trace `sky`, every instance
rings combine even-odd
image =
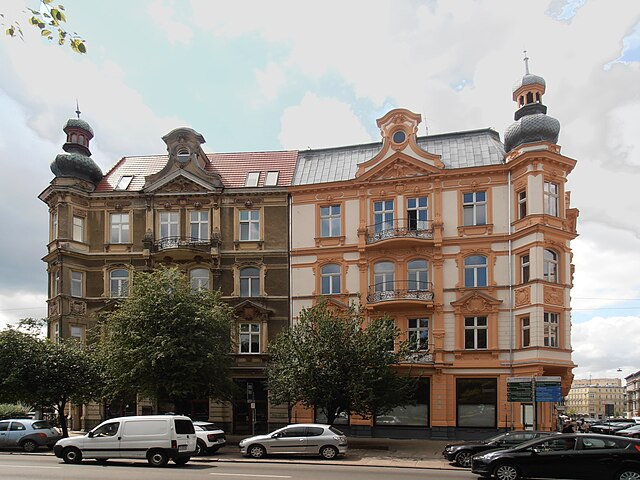
[[[572,205],[580,210],[577,239],[573,241],[572,337],[575,378],[623,377],[640,370],[640,90],[640,0],[326,0],[319,2],[265,0],[120,0],[98,1],[64,0],[68,31],[76,31],[85,39],[88,52],[83,56],[48,42],[23,20],[24,40],[0,36],[0,217],[5,233],[0,236],[0,327],[24,317],[44,318],[47,276],[44,261],[48,236],[48,207],[37,198],[53,178],[49,167],[66,139],[62,129],[67,119],[75,116],[76,102],[95,133],[91,146],[94,159],[105,173],[122,156],[167,153],[161,137],[179,126],[190,126],[205,136],[207,153],[317,148],[379,141],[376,120],[393,108],[407,108],[422,115],[419,135],[492,127],[502,135],[513,119],[512,85],[524,74],[523,53],[526,49],[531,72],[546,78],[545,104],[562,125],[559,140],[563,154],[578,161],[568,181]],[[25,6],[38,9],[38,0],[3,0],[0,10],[8,18],[22,19]]]

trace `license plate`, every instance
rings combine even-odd
[[[178,447],[178,451],[186,451],[188,449],[188,445],[179,445]]]

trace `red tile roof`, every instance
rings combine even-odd
[[[247,174],[251,172],[260,172],[258,187],[263,187],[267,171],[279,171],[277,186],[290,186],[296,165],[298,151],[278,151],[274,152],[256,152],[222,153],[207,154],[209,161],[205,168],[220,175],[225,188],[235,188],[244,187]],[[101,193],[114,191],[118,183],[123,176],[130,176],[134,177],[125,191],[140,191],[144,186],[146,176],[159,172],[166,164],[168,160],[168,155],[156,155],[152,156],[140,156],[124,157],[109,170],[98,184],[95,191]]]

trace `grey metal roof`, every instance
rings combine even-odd
[[[490,129],[483,129],[470,131],[418,137],[417,142],[418,146],[429,153],[440,155],[446,169],[452,169],[499,164],[503,163],[505,154],[504,147],[500,141],[498,133]],[[382,146],[381,142],[368,144],[356,145],[324,149],[300,151],[292,185],[303,185],[341,181],[354,179],[359,164],[367,161],[374,157],[380,150]]]

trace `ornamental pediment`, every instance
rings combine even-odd
[[[371,182],[393,180],[405,180],[417,177],[422,177],[440,171],[433,165],[424,161],[396,155],[384,161],[357,179],[363,181]]]
[[[210,182],[206,179],[200,177],[190,172],[181,169],[177,169],[163,177],[158,178],[154,181],[146,185],[144,189],[145,193],[172,193],[176,194],[189,193],[210,193],[219,190],[219,185]]]
[[[477,315],[497,311],[498,307],[503,301],[495,298],[482,292],[472,292],[453,302],[450,303],[456,310],[461,313]]]

